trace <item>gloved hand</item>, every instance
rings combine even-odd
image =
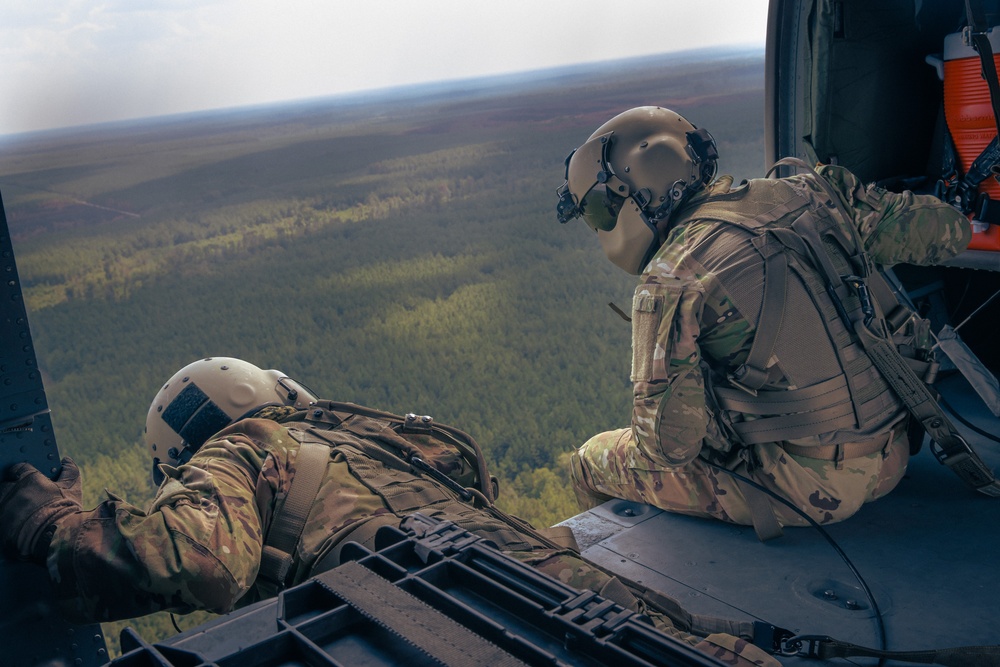
[[[62,470],[56,480],[51,480],[27,462],[16,464],[9,469],[6,480],[0,483],[0,544],[6,553],[23,559],[44,563],[58,520],[70,514],[81,511],[82,487],[79,469],[71,458],[62,458]]]

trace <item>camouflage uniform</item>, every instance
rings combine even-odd
[[[203,608],[222,614],[268,594],[258,576],[267,536],[289,493],[301,445],[319,431],[298,421],[289,408],[270,408],[250,419],[235,422],[208,440],[187,464],[175,469],[164,466],[167,477],[146,512],[113,495],[94,510],[77,513],[61,521],[50,545],[47,565],[58,596],[69,617],[102,621],[139,616],[164,609],[183,613]],[[472,485],[477,473],[455,447],[425,436],[389,437],[375,420],[353,417],[320,435],[331,447],[327,468],[294,554],[289,586],[311,577],[313,564],[344,542],[356,538],[355,529],[369,521],[398,526],[402,517],[414,511],[448,520],[499,545],[502,550],[572,586],[617,593],[615,601],[650,615],[661,630],[737,665],[778,665],[773,658],[741,639],[720,633],[701,640],[676,628],[670,619],[626,592],[620,582],[568,550],[555,549],[539,540],[530,530],[520,530],[501,519],[496,510],[461,501],[454,491],[411,468],[403,458],[409,449],[462,485]]]
[[[904,405],[889,391],[875,392],[869,411],[876,415],[862,427],[843,427],[800,438],[742,446],[727,427],[745,416],[722,413],[709,386],[740,386],[727,381],[747,358],[754,340],[765,282],[764,261],[752,245],[753,238],[718,220],[753,215],[770,207],[793,221],[807,208],[836,210],[833,201],[804,175],[783,179],[757,179],[733,189],[731,177],[721,177],[672,215],[669,236],[648,265],[636,292],[633,313],[633,363],[634,405],[631,428],[602,433],[585,443],[572,458],[573,485],[584,510],[612,497],[647,503],[667,510],[748,525],[752,523],[746,497],[733,478],[708,466],[707,459],[747,476],[785,498],[820,523],[848,518],[864,504],[889,492],[903,476],[909,455]],[[875,264],[934,264],[960,253],[970,240],[970,227],[964,215],[934,197],[892,192],[862,184],[844,168],[826,166],[817,172],[835,189]],[[826,331],[810,301],[807,307],[783,314],[792,343],[778,344],[769,360],[763,392],[796,389],[826,378],[808,377],[813,367],[832,354]],[[838,461],[802,455],[807,447],[860,443],[885,444],[874,453]],[[862,388],[884,382],[862,351],[853,354],[868,365],[855,380]],[[770,502],[777,518],[784,525],[803,524],[804,520],[781,503]],[[801,285],[789,279],[787,288],[805,294]],[[708,211],[727,212],[713,217]]]

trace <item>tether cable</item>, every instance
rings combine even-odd
[[[845,563],[859,583],[861,588],[870,604],[874,615],[878,645],[881,650],[886,650],[887,639],[883,616],[876,600],[870,588],[858,569],[840,546],[828,532],[815,520],[785,498],[745,476],[706,460],[711,467],[724,473],[763,492],[784,505],[806,520],[809,524],[819,532]],[[886,658],[879,658],[878,666],[883,667]]]
[[[1000,438],[984,430],[972,423],[964,417],[942,396],[938,396],[937,401],[946,409],[962,424],[979,435],[995,442],[1000,443]]]

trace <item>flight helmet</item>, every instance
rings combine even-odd
[[[277,370],[263,370],[243,360],[226,357],[210,357],[193,362],[177,371],[157,393],[148,411],[144,438],[152,458],[152,480],[158,486],[164,478],[159,464],[178,466],[184,463],[212,436],[233,422],[250,415],[267,406],[293,406],[302,410],[318,399],[308,388]]]
[[[639,274],[662,242],[670,215],[684,199],[701,189],[715,177],[718,154],[714,139],[707,130],[697,128],[677,113],[661,107],[645,106],[631,109],[616,116],[598,128],[582,146],[570,153],[566,160],[565,183],[556,191],[560,199],[556,211],[561,223],[580,216],[596,232],[605,253],[612,262],[629,273]]]

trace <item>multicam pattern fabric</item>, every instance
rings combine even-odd
[[[292,485],[300,443],[311,430],[300,422],[256,418],[239,421],[212,437],[184,467],[165,469],[167,479],[146,512],[113,495],[96,509],[78,513],[60,524],[49,551],[48,569],[67,616],[84,621],[106,621],[168,610],[184,613],[202,608],[221,613],[257,600],[260,592],[257,580],[264,540]],[[378,442],[371,420],[356,428],[321,432],[321,438],[332,444],[326,472],[294,556],[292,584],[308,578],[314,562],[345,539],[360,523],[385,517],[396,526],[404,515],[417,510],[430,517],[446,519],[496,544],[501,550],[574,587],[600,591],[622,588],[613,577],[572,552],[548,547],[530,533],[513,528],[490,511],[462,502],[451,490],[410,470],[407,464]],[[670,618],[631,596],[619,603],[649,616],[660,630],[742,667],[780,664],[744,640],[725,635],[703,640],[675,628]],[[387,441],[416,448],[425,461],[464,484],[470,484],[476,476],[457,449],[425,436],[406,437],[410,445],[387,435]],[[285,419],[287,410],[266,415]],[[371,433],[373,437],[362,439],[357,433]]]
[[[764,282],[764,261],[752,244],[753,237],[724,220],[753,219],[763,212],[777,211],[790,222],[808,210],[836,209],[832,201],[804,175],[783,179],[757,179],[734,189],[730,176],[719,179],[673,215],[674,228],[646,269],[633,301],[633,372],[634,404],[631,428],[599,434],[583,445],[572,460],[573,482],[582,508],[589,508],[611,497],[631,499],[666,509],[744,524],[752,523],[745,500],[731,478],[708,467],[705,457],[743,473],[787,498],[819,522],[839,521],[853,514],[862,503],[889,492],[906,469],[905,443],[893,445],[882,452],[837,463],[787,454],[778,443],[757,444],[745,450],[729,432],[706,383],[723,383],[748,358],[757,328]],[[897,263],[932,264],[954,256],[964,249],[972,236],[968,220],[956,209],[931,196],[893,193],[863,184],[844,168],[826,166],[817,170],[836,190],[873,262],[885,267]],[[814,307],[782,313],[799,344],[784,346],[801,356],[773,354],[768,363],[767,390],[796,389],[831,377],[814,377],[822,362],[842,373],[824,330]],[[838,444],[884,437],[906,417],[903,405],[888,392],[877,396],[877,419],[859,429],[845,429],[787,441],[800,446]],[[775,501],[772,505],[784,525],[803,521]]]
[[[744,494],[733,478],[699,458],[680,468],[665,468],[645,458],[637,446],[631,428],[599,434],[587,442],[573,458],[574,489],[581,509],[588,509],[614,497],[649,504],[682,514],[712,518],[744,525],[752,525],[752,517]],[[730,467],[738,474],[750,477],[763,486],[783,497],[818,523],[831,523],[850,517],[865,503],[883,496],[893,489],[905,472],[909,445],[904,432],[885,451],[843,461],[839,469],[835,463],[789,454],[777,442],[754,445],[757,466],[751,473],[743,460]],[[807,525],[807,521],[782,503],[774,502],[772,506],[780,523],[787,526]]]

